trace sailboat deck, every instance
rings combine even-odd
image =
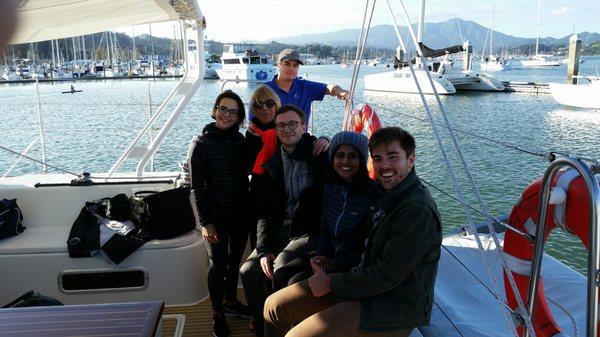
[[[164,309],[164,314],[184,314],[186,318],[182,337],[208,337],[213,336],[212,331],[212,311],[210,299],[207,299],[193,306],[177,307],[169,307]],[[231,337],[250,337],[254,336],[249,329],[249,318],[227,317]],[[174,336],[177,321],[173,319],[164,319],[163,324],[162,337]],[[245,297],[242,288],[238,288],[238,298],[245,303]]]

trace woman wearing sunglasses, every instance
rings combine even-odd
[[[214,336],[220,337],[229,335],[225,314],[249,317],[248,307],[240,303],[237,298],[237,288],[240,263],[248,236],[248,223],[244,216],[243,209],[248,197],[247,161],[245,140],[239,129],[245,118],[245,113],[243,103],[239,96],[228,89],[217,97],[212,112],[212,117],[215,121],[206,125],[201,135],[195,139],[190,146],[191,199],[206,246],[210,263],[207,280],[213,311],[213,326]]]

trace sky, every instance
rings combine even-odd
[[[214,0],[204,1],[200,0],[200,5],[207,22],[206,38],[223,42],[258,41],[269,41],[274,38],[314,33],[322,33],[345,29],[360,28],[366,4],[366,0],[305,0],[301,1],[261,0]],[[541,0],[540,37],[563,37],[572,33],[585,31],[600,32],[600,0]],[[494,30],[518,37],[536,37],[537,0],[500,0],[495,2],[495,17]],[[439,22],[458,17],[465,20],[471,20],[488,27],[491,21],[493,0],[427,0],[424,21]],[[386,0],[377,0],[371,26],[392,23]],[[154,36],[173,37],[173,23],[152,24],[152,32]],[[420,0],[403,0],[413,23],[418,21],[420,7]],[[406,25],[399,0],[389,0],[399,25]],[[148,33],[147,26],[133,27],[135,35]],[[132,27],[117,30],[131,34]]]

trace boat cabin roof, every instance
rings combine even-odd
[[[28,1],[20,1],[17,9],[18,23],[17,29],[10,43],[15,44],[35,42],[74,36],[74,31],[78,35],[84,35],[117,28],[119,27],[170,21],[181,19],[197,19],[196,11],[200,14],[198,9],[194,6],[195,0],[124,0],[116,1],[94,0],[73,1],[55,0],[30,0]],[[90,10],[94,10],[94,15],[90,15]]]

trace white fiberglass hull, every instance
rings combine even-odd
[[[418,93],[417,85],[415,84],[415,80],[412,76],[409,69],[403,68],[404,69],[394,71],[367,75],[364,76],[364,80],[365,90],[385,92],[410,93]],[[433,73],[431,73],[433,84],[437,92],[442,95],[453,94],[456,92],[456,88],[446,79]],[[434,94],[434,91],[428,79],[425,71],[421,69],[415,69],[415,75],[424,94]]]
[[[498,72],[512,69],[511,65],[507,63],[493,62],[482,62],[479,68],[483,71],[492,72]]]
[[[483,73],[478,73],[471,71],[462,71],[458,73],[443,74],[444,78],[448,80],[457,90],[484,91],[505,91],[505,86],[501,82],[491,75]]]
[[[520,60],[522,67],[541,67],[556,66],[560,66],[561,62],[557,61],[539,60],[534,59],[532,60]]]
[[[252,65],[250,66],[235,64],[230,65],[226,64],[222,64],[220,69],[216,69],[218,76],[221,80],[231,80],[254,81],[260,81],[264,82],[269,81],[274,77],[275,73],[275,68],[271,65]]]
[[[591,84],[575,85],[571,84],[553,83],[549,83],[550,89],[553,97],[558,103],[569,106],[585,108],[600,109],[600,83],[596,82]]]

